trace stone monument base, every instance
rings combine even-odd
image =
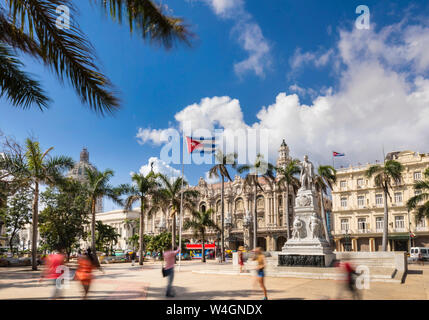
[[[278,266],[294,266],[329,267],[335,258],[335,255],[326,240],[322,239],[304,240],[296,240],[290,239],[284,246],[282,252],[278,256]]]

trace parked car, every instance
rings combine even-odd
[[[420,255],[423,259],[424,260],[429,260],[429,248],[421,247],[412,247],[410,251],[410,259],[413,260],[417,260],[419,257]]]

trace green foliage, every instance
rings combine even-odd
[[[69,256],[73,249],[79,248],[79,240],[86,237],[84,229],[84,225],[88,224],[87,214],[88,210],[88,204],[87,200],[88,194],[87,190],[77,182],[71,181],[59,189],[49,188],[41,195],[42,202],[46,208],[40,214],[40,220],[39,227],[42,242],[49,251],[58,250],[63,250]]]
[[[117,233],[115,228],[106,224],[104,224],[100,221],[96,221],[96,247],[97,251],[104,251],[108,256],[113,250],[113,246],[117,244],[120,235]]]
[[[131,246],[133,249],[134,250],[138,250],[139,248],[139,238],[140,238],[138,234],[134,234],[133,236],[129,237],[126,241],[127,245]]]
[[[376,186],[383,189],[383,190],[390,198],[390,192],[388,191],[392,189],[392,182],[395,182],[401,179],[402,173],[404,169],[403,165],[397,161],[393,160],[388,160],[382,165],[373,165],[367,170],[366,174],[368,178],[374,177],[374,181]]]
[[[416,181],[414,185],[414,190],[421,192],[409,199],[407,203],[407,207],[409,211],[416,209],[415,219],[416,223],[420,222],[423,218],[429,218],[429,168],[427,168],[424,173],[425,180]]]
[[[188,221],[184,224],[184,230],[193,229],[195,236],[200,237],[202,241],[203,245],[203,252],[205,252],[204,248],[205,240],[205,236],[207,232],[210,228],[216,231],[221,231],[216,224],[211,218],[212,213],[213,215],[213,210],[210,209],[204,212],[194,211],[192,215],[192,219]],[[202,261],[205,262],[205,256],[203,253]]]
[[[3,215],[3,219],[6,225],[6,230],[9,237],[9,243],[10,249],[13,254],[14,251],[13,244],[16,243],[16,237],[19,231],[23,229],[25,225],[31,221],[32,209],[31,210],[32,196],[31,191],[24,187],[9,199],[7,207],[0,211],[0,215]]]

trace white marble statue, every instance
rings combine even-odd
[[[301,186],[302,190],[311,190],[313,187],[314,181],[314,167],[312,163],[308,160],[308,156],[306,155],[304,156],[304,160],[305,161],[301,162],[301,171],[300,178]]]
[[[322,224],[320,219],[316,213],[313,213],[310,219],[309,227],[311,232],[312,232],[312,239],[319,238],[323,235],[321,235],[321,230]]]
[[[296,216],[293,223],[292,238],[295,239],[300,239],[301,237],[301,231],[303,227],[303,222],[297,217]]]

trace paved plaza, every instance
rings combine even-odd
[[[95,277],[88,299],[97,299],[101,300],[110,299],[118,300],[125,299],[141,300],[164,299],[166,280],[161,276],[161,263],[147,262],[143,267],[127,263],[104,265],[104,273],[96,270]],[[176,268],[174,283],[177,295],[175,299],[205,300],[216,299],[241,300],[262,299],[262,294],[251,275],[205,274],[194,272],[215,266],[212,261],[205,265],[196,261],[184,261],[181,266],[180,271]],[[340,281],[290,278],[266,277],[266,283],[269,299],[323,300],[336,299],[341,287]],[[0,299],[49,299],[53,288],[51,281],[39,283],[40,271],[35,272],[30,271],[30,267],[17,267],[15,268],[0,268]],[[410,271],[404,284],[377,282],[371,282],[369,290],[361,290],[363,299],[400,299],[425,300],[429,298],[429,266],[409,265]],[[69,288],[63,290],[63,299],[81,299],[81,290],[80,283],[76,281],[71,281]],[[341,299],[352,299],[344,292]],[[223,268],[232,268],[226,264]]]

